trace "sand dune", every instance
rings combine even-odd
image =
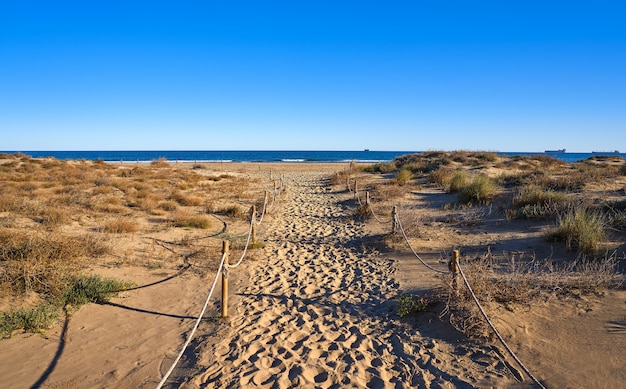
[[[442,307],[435,307],[415,318],[400,321],[393,298],[407,289],[431,288],[436,282],[436,275],[403,253],[379,251],[373,234],[379,226],[353,221],[354,201],[351,194],[327,185],[328,174],[338,166],[315,169],[301,165],[284,173],[287,189],[259,229],[259,234],[266,244],[232,271],[230,318],[213,320],[209,317],[219,315],[219,303],[215,298],[194,339],[164,387],[203,388],[406,388],[532,387],[527,377],[520,384],[521,370],[497,347],[468,340],[438,316]],[[203,303],[214,273],[203,276],[191,272],[123,266],[97,269],[100,274],[134,280],[139,286],[167,280],[149,287],[127,292],[107,305],[87,305],[72,315],[69,321],[43,335],[25,334],[0,342],[0,387],[13,388],[155,388],[179,351]],[[624,382],[626,352],[623,322],[620,317],[626,297],[622,290],[610,292],[608,299],[585,298],[577,305],[547,303],[516,312],[502,311],[495,322],[535,375],[550,387],[617,387]],[[572,316],[586,328],[579,336]],[[443,266],[433,258],[427,259],[435,266]],[[239,165],[254,172],[254,167]]]

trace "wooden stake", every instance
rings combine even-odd
[[[251,210],[251,221],[252,225],[251,232],[251,243],[253,243],[253,245],[256,241],[256,223],[254,219],[255,219],[257,211],[256,210],[256,206],[254,205],[252,205]]]
[[[449,264],[449,269],[451,272],[453,277],[452,284],[456,294],[460,293],[459,292],[458,273],[458,266],[460,254],[459,250],[453,250],[452,255],[452,257]]]
[[[392,211],[391,218],[392,216],[392,234],[396,233],[397,231],[397,206],[393,206]]]
[[[229,242],[225,240],[223,242],[223,247],[222,252],[225,257],[224,262],[224,267],[222,271],[222,308],[221,317],[224,318],[228,317],[228,276],[229,278],[228,269],[228,265],[229,261],[228,257],[229,253]]]

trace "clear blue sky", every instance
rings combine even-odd
[[[556,148],[580,151],[626,149],[626,2],[622,1],[331,1],[77,1],[19,1],[3,1],[0,6],[0,150],[122,150],[147,149],[214,150],[359,150],[366,147],[375,150],[457,150],[541,151]]]

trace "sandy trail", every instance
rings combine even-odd
[[[435,387],[508,387],[516,381],[494,351],[465,342],[454,344],[421,335],[419,330],[397,320],[393,300],[398,293],[399,284],[394,278],[394,261],[364,244],[365,226],[352,220],[352,209],[343,204],[349,199],[349,194],[336,192],[324,184],[325,175],[314,173],[290,173],[285,176],[289,186],[271,220],[262,227],[267,236],[264,259],[247,265],[250,273],[248,286],[238,291],[240,299],[229,320],[220,324],[212,334],[197,337],[192,350],[172,381],[172,386],[230,388],[250,387],[269,388],[295,388],[308,387],[331,388],[360,387],[368,388]]]

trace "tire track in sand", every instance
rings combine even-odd
[[[264,259],[251,264],[250,286],[239,292],[241,299],[228,323],[222,323],[217,334],[196,340],[192,366],[178,382],[183,387],[246,388],[347,388],[457,387],[498,386],[509,380],[502,364],[492,362],[491,355],[484,355],[482,361],[466,349],[420,336],[416,330],[394,320],[390,302],[397,293],[398,284],[393,278],[393,262],[362,246],[364,227],[352,220],[349,209],[341,205],[347,194],[335,193],[325,186],[323,175],[311,173],[291,173],[286,175],[289,187],[271,221],[263,227],[269,236]]]

